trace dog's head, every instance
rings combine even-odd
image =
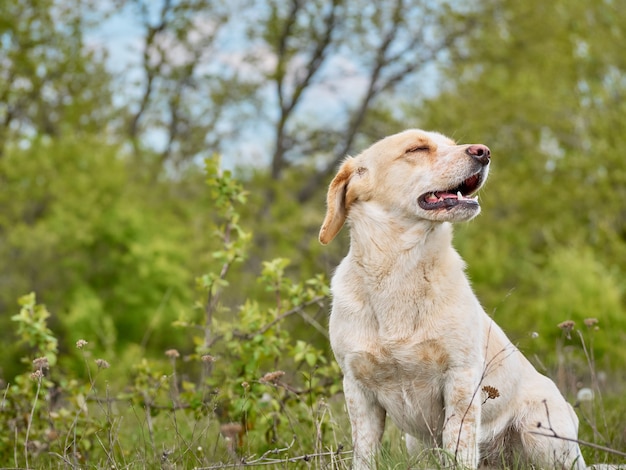
[[[438,133],[411,129],[382,139],[357,156],[345,160],[329,187],[327,198],[327,212],[319,236],[321,243],[327,244],[335,237],[342,227],[353,204],[362,203],[373,203],[401,218],[421,219],[436,222],[466,221],[478,215],[480,208],[477,198],[473,196],[486,180],[490,159],[490,149],[483,145],[456,145],[454,141]]]

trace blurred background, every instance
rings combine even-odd
[[[185,335],[172,329],[172,322],[193,308],[198,296],[194,278],[215,267],[214,211],[204,180],[203,160],[220,156],[222,169],[232,171],[250,194],[239,222],[254,234],[250,257],[230,275],[233,288],[221,301],[233,307],[255,297],[261,260],[277,257],[290,258],[289,275],[299,280],[324,272],[328,277],[348,248],[346,232],[329,247],[318,246],[317,233],[324,213],[326,187],[340,161],[387,135],[412,127],[441,131],[461,143],[484,143],[493,150],[492,175],[480,195],[483,213],[472,222],[456,227],[455,245],[468,263],[468,274],[485,308],[542,371],[555,372],[568,347],[581,349],[577,335],[568,340],[557,324],[570,319],[593,345],[594,360],[607,388],[623,389],[626,371],[626,59],[626,7],[616,0],[468,0],[464,1],[370,0],[3,0],[0,6],[0,335],[4,349],[0,362],[0,375],[6,382],[29,366],[18,363],[25,346],[17,343],[11,316],[18,312],[17,298],[33,290],[52,313],[49,326],[59,338],[59,350],[72,356],[75,342],[82,337],[108,358],[129,366],[145,355],[162,357],[166,348],[191,349]],[[584,374],[561,386],[574,391],[587,381]],[[317,344],[328,347],[320,333]]]

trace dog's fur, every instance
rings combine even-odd
[[[327,213],[320,232],[320,241],[326,245],[336,236],[347,218],[351,231],[351,248],[332,278],[333,305],[329,328],[332,348],[344,374],[344,391],[352,427],[355,469],[370,468],[381,438],[387,414],[406,435],[409,451],[423,445],[443,449],[445,455],[458,466],[475,469],[481,464],[501,465],[504,459],[521,459],[542,468],[583,469],[585,465],[576,442],[578,423],[575,413],[551,380],[537,372],[481,307],[465,275],[463,261],[452,246],[451,222],[470,220],[481,211],[477,201],[464,198],[479,189],[488,174],[490,150],[482,145],[458,145],[441,134],[409,129],[379,141],[359,155],[344,161],[328,190]],[[454,198],[458,188],[462,197]]]

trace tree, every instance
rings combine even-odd
[[[86,47],[83,33],[88,25],[86,18],[97,14],[85,2],[78,0],[61,1],[57,0],[5,0],[0,5],[0,58],[2,65],[0,72],[0,155],[5,151],[6,143],[35,135],[57,136],[69,127],[74,132],[95,132],[107,128],[112,115],[109,73],[105,69],[103,55]]]
[[[448,3],[435,5],[419,0],[390,0],[374,3],[357,0],[336,0],[308,2],[293,0],[286,4],[282,2],[270,2],[268,18],[261,26],[266,31],[261,37],[274,58],[274,66],[267,75],[276,96],[276,107],[272,148],[271,178],[280,179],[290,163],[308,162],[309,166],[317,169],[298,193],[299,202],[309,200],[326,181],[342,159],[354,150],[367,118],[383,96],[391,97],[400,84],[412,83],[430,66],[442,57],[450,47],[472,27],[475,21],[473,14],[469,12],[453,21],[444,22],[444,18],[451,16],[452,8]],[[330,90],[334,100],[343,101],[332,117],[311,122],[310,117],[300,111],[308,95],[319,93],[321,89]],[[357,89],[347,90],[348,98],[332,92],[332,87],[344,80],[352,80],[358,83]],[[320,115],[326,113],[326,109],[318,109]]]
[[[291,165],[298,164],[318,171],[299,192],[299,201],[309,200],[326,181],[340,160],[355,148],[367,118],[383,122],[371,111],[385,96],[389,99],[400,84],[415,83],[417,77],[444,56],[449,47],[460,39],[476,22],[475,12],[468,8],[464,14],[456,14],[452,2],[435,5],[421,0],[387,0],[373,4],[360,0],[313,0],[216,2],[207,0],[161,1],[128,0],[122,4],[138,18],[142,34],[139,60],[142,78],[125,97],[129,100],[127,134],[138,156],[143,147],[158,149],[156,168],[184,166],[216,151],[240,163],[246,160],[234,156],[244,147],[238,140],[249,136],[269,167],[272,180],[280,180]],[[320,95],[335,102],[332,111],[321,105],[313,105]],[[353,87],[343,86],[342,82],[354,83]]]
[[[127,347],[131,344],[142,346],[176,342],[168,327],[183,306],[193,303],[193,275],[210,257],[210,248],[199,249],[209,221],[193,220],[201,212],[199,203],[194,210],[173,184],[141,180],[124,158],[124,152],[116,145],[107,144],[98,138],[82,136],[48,140],[41,138],[30,142],[29,148],[8,147],[0,163],[0,177],[3,182],[0,203],[4,209],[0,215],[0,255],[4,263],[0,276],[0,311],[16,312],[16,293],[38,292],[43,302],[57,311],[53,320],[54,330],[62,331],[61,348],[69,347],[82,337],[90,336],[98,350],[115,351],[133,354],[139,351]],[[3,360],[3,368],[10,374],[18,364],[13,358],[13,345]],[[10,334],[8,313],[2,320],[4,335]],[[188,226],[195,226],[200,232],[189,231]]]
[[[144,0],[127,0],[127,10],[138,16],[141,34],[140,67],[142,76],[133,93],[128,94],[128,122],[125,135],[130,139],[138,159],[146,148],[156,150],[158,157],[151,165],[156,174],[164,170],[180,170],[219,150],[221,140],[237,132],[224,122],[230,118],[229,107],[240,109],[234,101],[243,92],[247,98],[250,94],[245,78],[239,79],[237,70],[226,64],[224,55],[219,49],[232,12],[238,8],[238,2],[196,0],[151,2]]]

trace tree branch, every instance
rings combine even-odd
[[[139,123],[148,107],[152,96],[154,81],[157,75],[157,71],[161,68],[164,63],[163,54],[156,66],[150,66],[150,51],[160,33],[165,30],[168,25],[167,16],[171,7],[171,0],[165,0],[160,13],[159,23],[155,26],[150,25],[148,12],[145,4],[141,4],[141,8],[146,35],[143,53],[143,68],[146,75],[146,85],[140,100],[139,110],[132,116],[129,128],[129,135],[136,149],[136,143],[139,130]]]
[[[411,61],[399,70],[383,79],[385,69],[395,64],[412,51],[424,39],[421,33],[399,52],[389,57],[388,52],[400,29],[397,21],[400,21],[399,13],[403,4],[403,0],[397,0],[394,16],[394,23],[388,31],[376,52],[376,59],[370,72],[367,89],[355,111],[343,135],[343,139],[327,165],[320,171],[311,176],[307,183],[298,194],[298,202],[305,202],[311,199],[319,188],[334,172],[339,164],[348,154],[353,144],[357,134],[364,121],[371,104],[374,99],[400,82],[409,75],[416,72],[432,61],[443,51],[447,49],[460,37],[473,26],[474,22],[469,22],[462,28],[446,36],[444,40],[431,48],[419,61]]]
[[[280,37],[278,51],[278,61],[275,74],[277,91],[280,109],[280,115],[277,125],[274,147],[274,154],[272,158],[271,175],[273,179],[278,179],[285,165],[286,139],[286,125],[295,108],[300,101],[304,92],[310,85],[312,80],[319,70],[327,56],[328,49],[332,41],[332,37],[337,24],[337,8],[342,0],[333,0],[331,7],[323,20],[324,26],[320,39],[316,41],[314,49],[306,64],[300,69],[306,71],[300,80],[296,77],[293,91],[290,97],[285,96],[284,84],[285,84],[287,61],[287,43],[293,27],[297,20],[297,16],[301,7],[301,0],[293,0],[292,7],[286,21],[286,25]]]

